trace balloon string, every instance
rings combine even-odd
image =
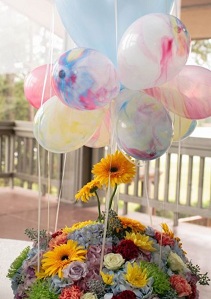
[[[179,205],[180,189],[180,180],[181,178],[180,173],[181,157],[181,140],[179,140],[178,145],[178,154],[177,171],[177,176],[176,199],[176,208],[175,223],[177,227],[178,221],[178,217]],[[179,137],[181,134],[181,119],[179,116]]]
[[[105,211],[104,230],[103,236],[102,249],[100,263],[100,271],[102,270],[103,264],[104,254],[106,239],[107,230],[108,222],[109,209],[109,205],[111,194],[110,176],[109,174],[109,179],[107,191],[105,201]],[[111,125],[111,132],[110,147],[110,151],[111,153],[115,151],[117,147],[115,135],[114,130],[112,130],[113,125],[114,121],[114,117],[112,109],[112,104],[111,102],[109,109],[110,109]],[[118,39],[118,5],[117,0],[114,0],[115,23],[115,29],[116,49],[116,53],[117,55]],[[117,198],[115,195],[114,205],[114,209],[115,207],[117,211],[117,204],[118,206]],[[112,157],[110,163],[110,167],[111,169],[112,161]]]
[[[111,195],[110,178],[110,176],[109,175],[109,180],[108,187],[105,200],[105,212],[104,229],[103,237],[102,248],[100,262],[100,271],[102,271],[104,255],[105,246],[106,242],[106,238],[108,223],[109,208],[109,204]]]
[[[51,181],[50,172],[51,164],[50,153],[48,150],[48,156],[47,160],[48,166],[48,183],[47,198],[47,205],[48,203],[47,210],[47,232],[51,231],[50,230],[50,198],[49,198],[51,186]]]
[[[57,209],[55,223],[55,233],[57,230],[58,222],[59,212],[61,200],[61,196],[63,184],[64,176],[65,173],[66,159],[67,154],[65,152],[64,156],[64,160],[63,165],[62,175],[60,187],[58,199]]]
[[[50,45],[48,55],[49,61],[46,68],[45,76],[44,81],[41,98],[41,106],[43,105],[45,90],[46,90],[46,86],[47,82],[48,74],[52,72],[53,55],[54,43],[54,38],[55,20],[55,2],[54,5],[52,7],[52,16],[51,20],[50,41]],[[50,85],[50,97],[51,99],[52,92],[52,88]]]
[[[147,167],[145,162],[144,165],[144,193],[146,197],[147,205],[148,213],[150,220],[150,224],[152,227],[152,209],[150,205],[149,198],[148,189],[147,174]]]
[[[40,146],[37,142],[38,146],[37,145],[38,150],[38,155],[37,159],[38,163],[38,218],[37,231],[38,231],[37,235],[38,249],[37,263],[38,273],[40,270],[40,240],[41,220],[41,201],[42,195],[41,188],[41,171],[40,152]],[[50,67],[51,66],[53,59],[53,41],[55,20],[55,13],[54,15],[55,9],[55,4],[52,9],[52,15],[51,34],[51,44],[50,49],[48,54],[50,57],[50,62],[51,62],[50,66],[48,65],[47,66],[45,74],[44,83],[42,91],[41,100],[41,107],[42,107],[44,99],[44,95],[46,87],[48,73],[51,71]],[[49,214],[49,199],[48,201],[48,216]],[[38,137],[40,132],[38,125]],[[48,231],[49,229],[49,222],[48,224]],[[50,183],[48,183],[48,186],[50,186]],[[49,221],[49,215],[48,217],[48,223]],[[50,88],[50,94],[51,92],[52,88],[51,90]]]
[[[40,154],[40,146],[38,143],[38,152],[37,150],[38,155],[37,159],[38,163],[38,222],[37,229],[38,233],[37,233],[38,251],[37,261],[38,273],[40,270],[40,236],[41,218],[41,199],[42,195],[41,188],[41,171]]]
[[[114,1],[115,11],[115,39],[116,45],[115,43],[116,49],[116,54],[117,56],[118,44],[118,0],[116,0]]]

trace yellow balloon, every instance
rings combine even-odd
[[[89,110],[78,110],[68,107],[61,102],[56,96],[54,96],[42,105],[37,112],[35,116],[34,121],[33,128],[35,137],[40,145],[44,148],[52,152],[59,153],[64,153],[68,152],[73,151],[83,146],[91,137],[94,133],[96,129],[99,125],[103,117],[105,112],[103,109]]]
[[[190,128],[193,122],[193,120],[184,118],[178,115],[171,112],[170,111],[170,116],[171,116],[174,128],[174,131],[173,142],[176,142],[184,139],[189,136],[187,134],[190,130]]]

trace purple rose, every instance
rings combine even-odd
[[[69,278],[73,281],[77,281],[86,276],[88,272],[87,265],[84,263],[79,261],[75,261],[71,263],[64,269],[63,268],[63,273],[65,278]]]

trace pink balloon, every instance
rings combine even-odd
[[[31,71],[27,76],[24,83],[24,90],[25,96],[29,103],[34,107],[38,109],[39,109],[41,105],[54,95],[55,95],[55,93],[51,85],[51,75],[52,65],[45,64],[38,67]]]
[[[186,65],[180,72],[180,73],[171,80],[159,87],[154,87],[150,89],[146,89],[145,92],[154,97],[158,100],[163,103],[163,105],[171,111],[185,118],[196,120],[206,118],[211,116],[211,71],[203,67],[190,65]]]

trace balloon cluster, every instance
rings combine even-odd
[[[168,14],[172,7],[173,1],[153,0],[148,1],[134,0],[131,6],[131,0],[105,1],[92,0],[86,1],[72,0],[55,0],[56,6],[65,27],[77,46],[61,55],[53,65],[44,65],[35,69],[27,76],[24,87],[27,100],[38,110],[34,122],[34,133],[37,140],[43,147],[52,152],[63,153],[75,150],[84,145],[91,147],[103,147],[110,144],[111,132],[114,130],[119,150],[138,160],[150,160],[158,158],[166,152],[173,141],[183,140],[191,134],[197,125],[197,119],[205,118],[211,116],[211,102],[210,98],[211,88],[211,72],[203,67],[186,65],[189,56],[191,39],[185,25],[175,16]]]

